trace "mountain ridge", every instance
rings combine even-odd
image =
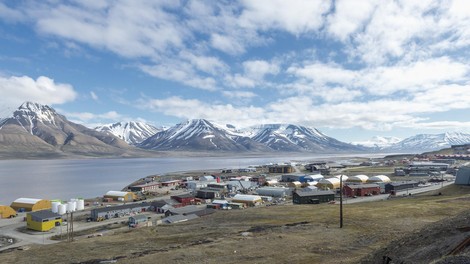
[[[158,151],[175,151],[181,153],[223,152],[232,153],[281,153],[285,152],[314,153],[353,153],[376,152],[415,153],[438,150],[457,144],[470,143],[470,134],[459,132],[450,132],[438,134],[419,134],[399,141],[398,138],[377,136],[363,144],[343,142],[324,134],[316,128],[292,124],[278,123],[257,125],[244,129],[238,129],[234,126],[229,124],[222,125],[205,119],[194,119],[185,121],[163,130],[141,122],[118,122],[113,124],[97,127],[93,129],[72,122],[49,106],[31,102],[25,102],[8,118],[0,119],[0,157],[66,157],[71,155],[105,157],[103,156],[122,157],[144,156],[153,155]]]

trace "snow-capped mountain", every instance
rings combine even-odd
[[[189,151],[193,150],[200,151],[212,150],[221,151],[269,151],[268,147],[253,140],[248,137],[244,136],[243,132],[238,132],[233,126],[225,126],[214,124],[204,119],[193,119],[176,125],[164,131],[159,132],[153,136],[145,140],[136,146],[146,149],[161,150],[184,150]]]
[[[150,137],[163,130],[155,127],[149,124],[141,122],[119,122],[117,123],[100,126],[94,129],[101,132],[109,132],[130,144],[134,145],[141,142]]]
[[[366,147],[381,149],[389,147],[403,140],[397,137],[375,136],[370,139],[366,141],[353,142],[350,144],[358,145]]]
[[[66,153],[70,153],[82,155],[108,155],[123,154],[131,147],[126,143],[113,135],[109,133],[101,133],[78,124],[68,121],[65,116],[59,114],[52,108],[48,106],[30,102],[26,102],[17,109],[10,118],[4,119],[0,124],[0,140],[1,152],[8,153],[18,153],[18,156],[35,156],[39,155],[50,156],[62,156]]]
[[[262,143],[275,150],[282,151],[291,151],[326,152],[335,151],[360,151],[365,149],[363,147],[357,146],[339,141],[325,135],[316,129],[292,124],[267,124],[252,128],[251,134],[253,139],[258,142]]]
[[[400,152],[404,151],[416,153],[427,151],[432,151],[450,147],[452,145],[466,144],[470,143],[470,134],[466,133],[456,132],[446,132],[448,133],[436,134],[420,134],[407,138],[384,149],[384,150],[389,151],[395,151]]]

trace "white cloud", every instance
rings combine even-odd
[[[96,94],[95,92],[91,91],[90,94],[91,98],[96,101],[100,100],[99,99],[99,98]]]
[[[378,2],[374,0],[357,0],[353,1],[347,0],[337,0],[335,3],[335,12],[328,17],[328,23],[327,28],[328,32],[336,37],[342,41],[347,41],[350,36],[354,33],[362,29],[366,21],[371,15]]]
[[[87,127],[92,128],[105,124],[107,124],[124,121],[131,120],[129,117],[121,114],[115,111],[110,111],[98,114],[89,112],[68,112],[61,109],[56,109],[60,112],[66,116],[70,121],[87,126]]]
[[[233,37],[219,34],[212,34],[210,40],[211,45],[215,48],[229,54],[234,55],[240,54],[245,52],[245,48],[244,45],[235,39]]]
[[[5,3],[0,3],[0,19],[2,19],[9,22],[21,22],[26,20],[26,18],[22,12],[11,8],[4,4]]]
[[[217,89],[216,84],[216,80],[211,77],[204,77],[197,75],[191,65],[187,63],[182,62],[179,64],[170,64],[170,61],[168,64],[150,65],[142,65],[138,67],[145,72],[152,76],[164,79],[177,81],[192,87],[194,87],[210,91],[214,91]]]
[[[259,86],[267,86],[271,85],[265,80],[266,75],[277,75],[280,71],[280,66],[276,63],[270,62],[262,60],[249,60],[242,63],[243,70],[243,74],[238,73],[232,76],[228,75],[225,78],[228,85],[234,87],[244,87],[253,88]]]
[[[235,107],[231,104],[218,104],[206,103],[196,99],[184,99],[180,97],[170,97],[163,99],[142,99],[139,103],[140,106],[151,111],[159,112],[168,115],[186,119],[203,118],[222,123],[229,121],[234,124],[253,124],[253,120],[258,120],[263,115],[264,111],[262,108],[252,106],[244,107]]]
[[[311,81],[317,85],[322,85],[330,83],[337,84],[344,84],[342,85],[350,84],[357,78],[358,73],[351,70],[345,69],[338,65],[332,64],[326,64],[318,62],[314,62],[316,63],[306,65],[302,67],[296,66],[289,67],[287,70],[287,73],[293,74],[299,77],[305,78]]]
[[[295,0],[291,1],[277,0],[257,0],[259,1],[244,0],[243,4],[245,8],[240,18],[241,25],[247,27],[251,27],[262,30],[277,29],[283,30],[297,36],[318,30],[324,23],[322,15],[326,14],[330,8],[330,2],[321,0]]]
[[[439,85],[450,83],[457,83],[467,79],[470,71],[470,66],[450,59],[447,57],[441,57],[387,67],[382,67],[372,68],[360,71],[358,77],[357,82],[367,88],[371,93],[381,95],[391,94],[397,91],[405,91],[411,93],[415,91],[426,90]]]
[[[250,99],[257,96],[258,95],[254,93],[249,91],[223,91],[222,93],[225,97],[239,99]]]
[[[26,101],[31,101],[49,105],[62,104],[75,100],[77,94],[71,85],[62,83],[56,83],[54,80],[44,76],[40,76],[35,80],[27,76],[16,77],[18,76],[11,76],[9,77],[0,77],[0,105],[9,108],[16,108]]]
[[[249,60],[251,61],[247,61],[243,62],[243,66],[246,77],[247,76],[251,78],[259,80],[263,79],[265,75],[269,74],[274,75],[279,73],[280,69],[278,65],[261,60]]]

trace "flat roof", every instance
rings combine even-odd
[[[107,207],[91,209],[98,213],[101,212],[115,211],[117,210],[130,209],[140,207],[149,207],[150,205],[149,203],[145,202],[141,203],[136,203],[120,205]]]
[[[375,188],[380,187],[379,185],[375,184],[355,184],[351,185],[345,185],[352,189],[356,189],[369,188]]]
[[[36,211],[28,213],[29,214],[34,217],[36,218],[43,219],[48,219],[60,217],[62,216],[49,210],[39,210],[41,211]]]
[[[332,191],[318,190],[318,191],[300,192],[296,192],[297,195],[302,197],[317,196],[328,195],[332,195],[336,194]]]

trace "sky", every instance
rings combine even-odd
[[[143,121],[158,126],[170,126],[188,119],[203,118],[222,124],[231,124],[241,128],[259,124],[290,123],[314,127],[326,134],[346,142],[363,141],[373,136],[393,136],[403,138],[422,133],[434,134],[449,131],[470,132],[470,105],[470,1],[396,0],[300,0],[178,1],[138,0],[16,1],[0,0],[0,112],[5,116],[27,100],[50,105],[70,120],[90,127],[122,121]]]

